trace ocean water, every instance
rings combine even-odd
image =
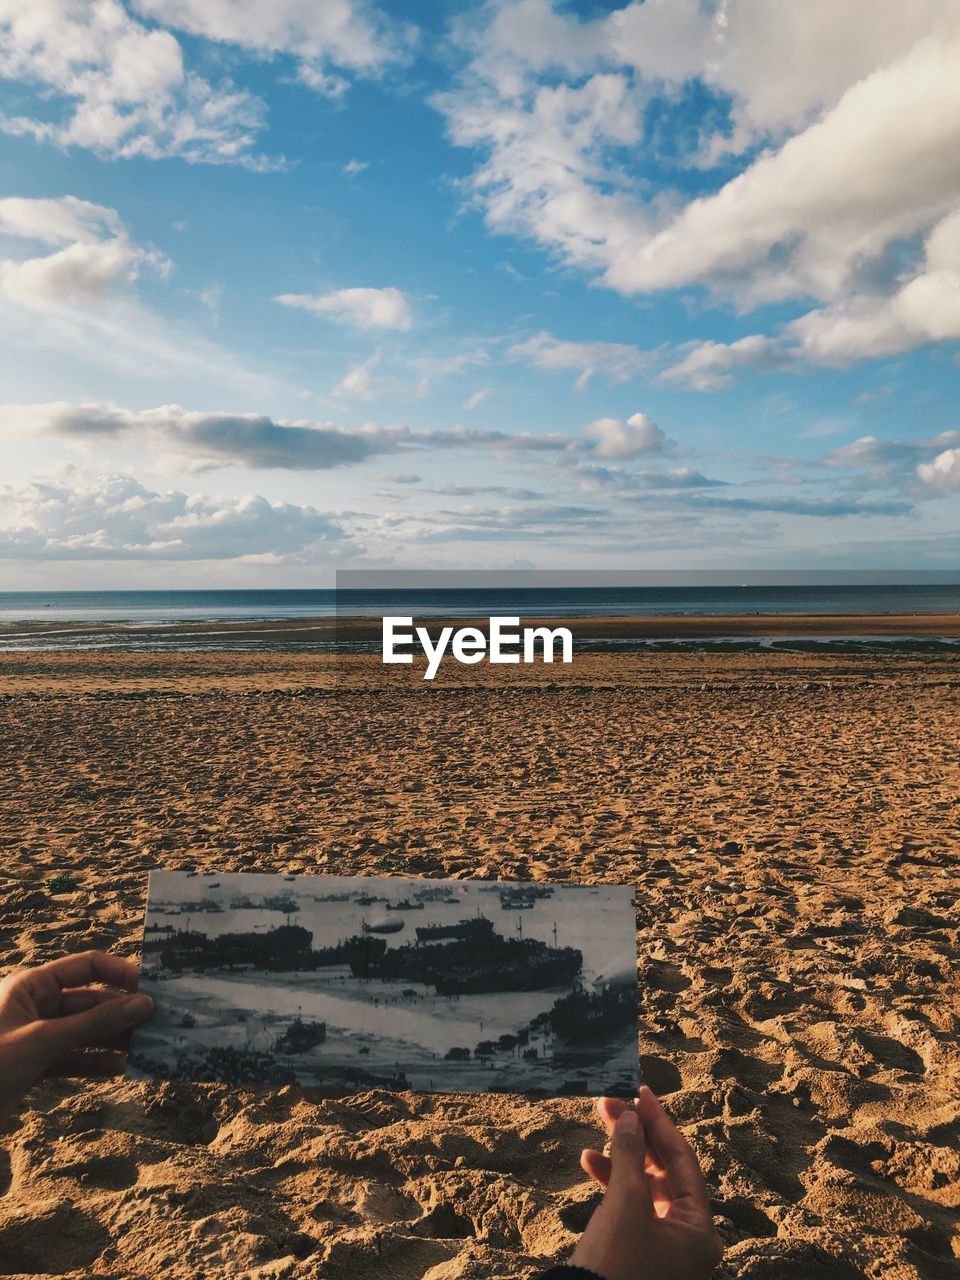
[[[415,616],[470,617],[504,615],[522,617],[674,617],[740,615],[960,614],[960,581],[956,584],[874,585],[575,586],[384,589],[221,590],[0,592],[0,650],[155,649],[332,649],[330,627],[273,635],[248,624],[332,620],[336,615],[379,616],[385,613]],[[247,623],[249,628],[241,632],[225,629],[230,623]],[[187,635],[177,630],[177,624],[195,624]]]
[[[385,612],[404,612],[417,615],[484,616],[518,614],[522,616],[699,616],[767,614],[811,614],[960,613],[960,580],[956,585],[931,584],[901,585],[675,586],[397,589],[226,590],[0,592],[0,625],[25,622],[107,622],[130,625],[200,621],[250,621],[333,617],[337,613],[375,616]]]

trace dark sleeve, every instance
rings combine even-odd
[[[540,1274],[535,1280],[604,1280],[597,1273],[581,1267],[569,1265],[558,1265]]]

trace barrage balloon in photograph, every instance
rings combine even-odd
[[[387,878],[169,872],[150,875],[142,964],[142,985],[155,1000],[156,1015],[133,1036],[126,1073],[133,1078],[279,1085],[293,1083],[346,1092],[378,1087],[430,1091],[633,1096],[638,1086],[635,919],[632,886]]]

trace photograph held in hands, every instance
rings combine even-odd
[[[321,1087],[334,1092],[383,1087],[425,1091],[634,1096],[638,1087],[635,918],[632,886],[334,876],[295,876],[159,871],[150,875],[141,982],[157,1006],[153,1020],[135,1033],[126,1070],[133,1078]]]

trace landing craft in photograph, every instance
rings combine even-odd
[[[150,878],[141,979],[155,1000],[156,1015],[133,1035],[127,1074],[139,1079],[310,1084],[339,1092],[376,1087],[446,1091],[633,1095],[638,1086],[635,925],[632,887],[345,877],[285,877],[240,873],[195,886],[187,872],[154,872]]]

